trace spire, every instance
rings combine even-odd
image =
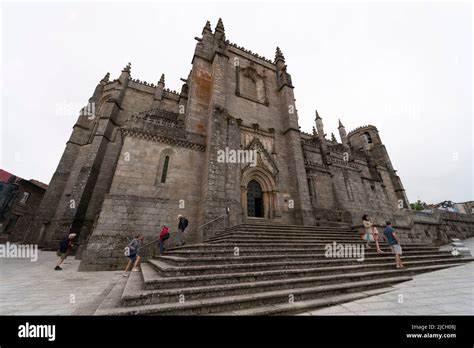
[[[212,31],[210,21],[207,21],[203,29],[202,34],[203,36],[206,31],[207,31],[211,33],[212,33]]]
[[[322,119],[319,115],[317,110],[315,111],[316,115],[316,120],[321,119]]]
[[[280,60],[284,62],[285,62],[285,59],[279,47],[276,48],[275,59],[275,63],[279,61]]]
[[[321,118],[316,109],[316,112],[315,110],[316,116],[315,123],[318,135],[322,142],[325,138],[324,128],[322,118]]]
[[[131,63],[128,63],[126,67],[123,69],[121,74],[119,78],[119,80],[122,84],[129,80],[130,78],[131,67]]]
[[[163,95],[163,93],[165,85],[165,74],[162,74],[159,81],[156,86],[154,96],[154,100],[152,106],[153,109],[159,109]]]
[[[338,126],[339,133],[341,140],[342,143],[345,149],[349,150],[347,135],[345,128],[342,124],[339,118],[339,128]]]
[[[225,31],[222,19],[220,17],[219,19],[215,29],[216,32],[219,31],[223,33],[225,32]]]
[[[131,71],[131,63],[129,62],[126,67],[122,70],[122,72],[126,72],[130,73]]]
[[[100,82],[101,83],[108,83],[109,81],[110,75],[109,71]]]

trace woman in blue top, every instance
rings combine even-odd
[[[138,271],[138,265],[140,261],[140,256],[138,255],[139,249],[141,245],[143,242],[143,236],[140,234],[135,236],[135,237],[125,249],[125,254],[129,259],[129,260],[125,269],[123,276],[126,277],[128,276],[128,271],[132,265],[134,262],[134,266],[133,271]]]

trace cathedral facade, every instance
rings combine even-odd
[[[99,83],[89,101],[89,106],[79,116],[65,150],[36,216],[27,233],[27,240],[43,247],[56,248],[58,241],[70,232],[78,233],[80,247],[76,256],[82,258],[80,270],[106,270],[120,268],[124,261],[123,249],[134,234],[142,233],[148,242],[157,238],[161,225],[168,225],[175,232],[178,214],[185,215],[190,222],[186,238],[188,244],[201,242],[210,235],[210,227],[225,219],[226,227],[252,221],[301,225],[320,225],[343,222],[358,223],[363,213],[395,216],[409,207],[403,186],[392,165],[389,156],[376,127],[368,125],[347,132],[340,120],[338,129],[340,141],[326,135],[321,115],[315,112],[315,126],[311,134],[300,131],[292,81],[282,52],[278,47],[273,61],[227,41],[221,19],[213,31],[208,21],[197,41],[190,71],[179,92],[166,89],[164,74],[156,85],[131,78],[131,65],[126,66],[117,79],[111,80],[108,73]],[[218,153],[223,151],[246,151],[254,155],[251,161],[222,160]]]

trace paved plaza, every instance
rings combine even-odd
[[[38,261],[34,262],[26,259],[0,259],[0,315],[53,315],[92,314],[102,299],[108,291],[121,277],[122,272],[118,271],[108,272],[77,272],[80,260],[76,260],[72,257],[66,259],[62,266],[63,271],[54,271],[57,260],[56,252],[39,251]]]
[[[0,315],[55,315],[92,314],[102,300],[121,276],[122,271],[96,272],[77,272],[80,261],[69,257],[64,264],[62,271],[53,271],[57,259],[54,252],[39,251],[39,257],[35,263],[25,259],[0,259]],[[413,280],[393,286],[382,294],[351,302],[305,313],[302,315],[474,315],[474,262],[461,266],[415,276]],[[474,252],[474,238],[463,241]],[[450,245],[441,249],[450,249]]]
[[[461,266],[414,276],[413,280],[392,286],[386,293],[339,305],[304,313],[301,315],[474,315],[474,262]],[[466,246],[471,250],[471,255],[474,251],[474,237],[463,241]],[[440,250],[451,250],[451,245],[440,247]]]

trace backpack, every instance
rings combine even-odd
[[[183,216],[183,221],[182,221],[184,229],[186,229],[188,225],[188,220],[184,217]]]

